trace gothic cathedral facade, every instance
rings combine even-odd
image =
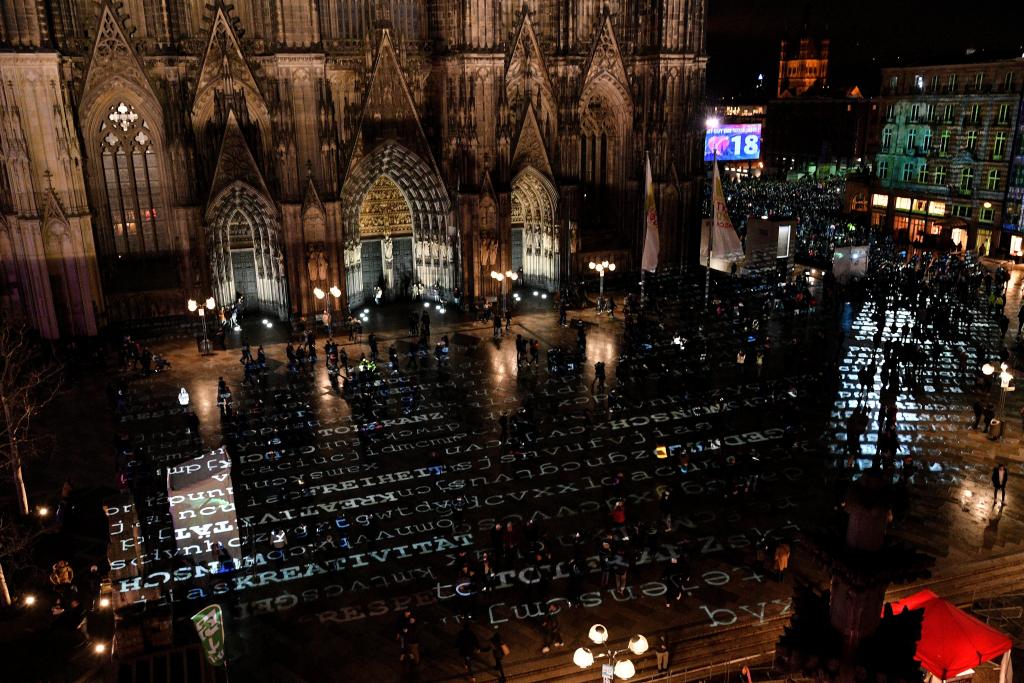
[[[341,291],[339,306],[360,304],[380,286],[386,298],[401,299],[416,291],[477,299],[499,293],[491,271],[517,270],[529,287],[557,290],[597,256],[637,268],[641,249],[644,159],[651,158],[661,236],[661,265],[688,260],[700,206],[706,0],[233,0],[6,0],[0,10],[0,257],[4,315],[22,319],[48,338],[95,334],[113,322],[184,314],[188,298],[228,303],[243,294],[249,306],[281,318],[322,310],[313,290]]]

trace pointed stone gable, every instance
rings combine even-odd
[[[483,180],[482,179],[480,194],[481,198],[489,196],[497,203],[497,194],[494,188],[491,176],[490,170],[485,170]]]
[[[589,86],[600,79],[609,79],[616,88],[630,101],[629,82],[617,41],[615,37],[610,15],[606,14],[602,23],[602,27],[595,40],[584,68],[581,92],[585,94]]]
[[[212,22],[209,38],[196,88],[196,94],[193,111],[209,89],[225,81],[231,81],[236,85],[248,90],[250,95],[263,101],[261,91],[244,56],[234,28],[222,4],[217,3]]]
[[[531,166],[548,177],[552,179],[553,173],[540,129],[532,103],[527,108],[514,147],[512,158],[512,166],[513,176],[527,166]]]
[[[305,216],[311,209],[320,211],[321,215],[326,216],[326,212],[313,181],[311,177],[307,179],[307,185],[300,215]]]
[[[367,140],[376,142],[393,139],[417,154],[437,172],[436,164],[415,108],[415,104],[397,58],[388,30],[383,30],[380,44],[374,63],[349,163],[350,170],[360,158],[371,151],[367,146]]]
[[[528,88],[532,94],[539,85],[541,91],[542,103],[538,103],[546,109],[554,104],[552,84],[529,13],[524,11],[509,54],[507,58],[505,72],[506,95],[514,111],[520,106]]]
[[[221,191],[234,182],[239,181],[246,183],[269,199],[270,195],[258,167],[235,117],[234,112],[230,110],[212,183],[210,189],[209,202],[213,202]]]
[[[141,62],[128,40],[121,22],[108,1],[101,5],[97,32],[88,68],[83,92],[87,94],[110,87],[113,76],[127,81],[149,96],[156,100],[155,94],[146,75]]]
[[[59,197],[52,186],[45,189],[42,205],[41,223],[45,228],[52,222],[67,224],[68,220],[67,214]]]

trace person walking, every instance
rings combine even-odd
[[[560,632],[560,628],[557,616],[558,606],[552,603],[548,605],[547,613],[543,622],[543,628],[545,635],[544,645],[541,652],[545,654],[551,651],[551,647],[562,647],[564,643]]]
[[[667,673],[669,668],[669,651],[666,638],[664,635],[659,637],[659,643],[655,653],[658,673]]]
[[[459,654],[463,661],[465,670],[468,675],[471,682],[475,682],[476,679],[473,673],[473,658],[479,650],[479,643],[476,636],[472,631],[469,620],[464,620],[461,628],[457,636],[456,643]]]
[[[498,683],[505,683],[506,677],[503,666],[503,659],[510,654],[510,648],[504,643],[497,626],[495,626],[493,634],[490,639],[495,665],[495,669],[498,676]]]
[[[991,478],[993,486],[993,508],[996,504],[996,498],[1001,494],[1001,504],[1005,506],[1005,496],[1008,477],[1008,471],[1005,464],[1000,463],[992,472]]]

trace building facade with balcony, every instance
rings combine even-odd
[[[924,247],[956,246],[985,254],[1022,253],[1021,234],[1005,226],[1019,226],[1019,199],[1014,203],[1009,188],[1024,186],[1021,140],[1024,127],[1021,110],[1024,87],[1024,59],[1011,59],[977,63],[889,68],[882,70],[882,93],[870,106],[867,148],[874,167],[868,208],[872,225],[894,230],[898,241]]]

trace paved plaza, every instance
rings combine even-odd
[[[372,308],[360,344],[337,332],[352,367],[369,354],[368,334],[375,333],[382,356],[372,383],[346,397],[332,389],[321,356],[312,368],[288,373],[283,330],[250,319],[224,350],[202,357],[188,340],[153,342],[172,367],[154,376],[110,369],[107,378],[128,397],[118,414],[96,400],[74,405],[71,422],[99,421],[103,428],[82,431],[80,444],[103,443],[80,478],[83,490],[106,500],[115,591],[151,591],[149,609],[169,609],[186,637],[191,615],[213,601],[225,609],[231,677],[238,680],[469,680],[456,645],[461,622],[468,619],[483,651],[470,659],[477,680],[498,680],[489,642],[496,631],[511,650],[503,669],[512,681],[591,680],[570,662],[592,623],[604,623],[619,642],[640,631],[653,643],[666,635],[676,676],[725,673],[729,662],[746,661],[764,679],[774,641],[790,614],[793,581],[826,581],[801,547],[801,532],[839,521],[845,486],[873,461],[877,428],[868,429],[859,457],[847,457],[844,423],[858,404],[877,412],[880,384],[862,392],[857,379],[875,328],[872,304],[790,313],[769,310],[763,285],[723,281],[715,286],[711,321],[700,328],[702,279],[663,277],[660,286],[659,328],[641,353],[624,354],[622,321],[571,310],[586,336],[586,360],[577,367],[547,367],[550,348],[575,349],[580,326],[559,326],[557,310],[528,291],[508,333],[494,339],[491,325],[432,309],[431,342],[447,335],[453,344],[448,360],[410,357],[409,303]],[[963,333],[967,360],[944,348],[930,374],[916,378],[898,398],[902,452],[914,454],[892,474],[902,494],[892,533],[937,557],[934,581],[951,580],[976,566],[998,573],[999,558],[1021,550],[1019,419],[1010,419],[1001,442],[968,430],[975,372],[999,333],[981,320]],[[222,445],[230,457],[240,545],[229,549],[235,569],[223,574],[199,522],[175,542],[166,493],[166,470]],[[267,351],[264,385],[244,385],[238,348],[242,335]],[[993,509],[988,475],[996,458],[1012,465],[1007,506]],[[412,610],[420,663],[402,661],[397,632],[405,610]],[[539,362],[516,367],[515,335],[540,340]],[[135,462],[125,493],[112,484],[118,468],[109,440]],[[222,420],[217,407],[217,377],[223,377],[233,393],[235,417]],[[781,578],[771,568],[771,551],[782,542],[793,548],[789,569]],[[184,386],[200,425],[189,432],[177,395]],[[740,348],[754,354],[768,343],[762,366],[736,363]],[[653,652],[636,659],[640,676],[655,674]],[[133,504],[142,538],[136,542],[125,512]],[[386,369],[390,346],[398,353],[400,372]],[[545,627],[544,614],[555,611],[559,634]],[[604,387],[594,374],[598,361],[609,368]],[[98,376],[69,391],[81,398]],[[1018,403],[1012,393],[1005,413],[1015,416]]]

